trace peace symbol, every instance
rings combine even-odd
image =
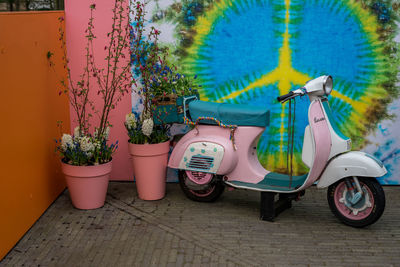
[[[192,45],[185,50],[187,54],[182,62],[189,74],[197,74],[202,85],[201,96],[202,100],[221,102],[242,103],[267,106],[272,114],[270,127],[265,131],[258,144],[259,160],[269,170],[286,171],[286,131],[288,107],[275,102],[276,97],[304,84],[308,80],[328,73],[334,77],[334,89],[329,101],[334,112],[334,116],[343,133],[352,138],[356,147],[361,146],[367,131],[379,118],[373,116],[377,101],[388,96],[381,84],[385,77],[385,59],[381,54],[383,46],[376,31],[378,26],[376,19],[356,1],[344,0],[327,0],[323,1],[311,0],[302,1],[288,0],[281,1],[255,0],[221,0],[215,2],[196,22],[192,28],[195,33]],[[308,100],[304,98],[296,103],[295,173],[306,173],[306,168],[301,162],[301,151],[304,128],[307,124],[307,116]]]

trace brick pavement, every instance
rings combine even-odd
[[[309,189],[300,202],[294,202],[293,208],[282,213],[274,223],[259,220],[259,193],[243,190],[225,191],[222,197],[215,203],[199,203],[188,200],[181,191],[178,184],[167,184],[167,197],[159,201],[143,201],[138,199],[134,184],[112,182],[109,187],[106,205],[101,209],[86,211],[74,209],[70,202],[67,191],[63,193],[5,258],[0,262],[0,266],[251,266],[400,266],[400,187],[385,187],[387,205],[384,215],[376,224],[364,229],[356,229],[341,224],[330,211],[326,199],[326,190]]]

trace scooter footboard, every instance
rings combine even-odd
[[[317,187],[322,188],[327,187],[343,178],[348,177],[356,176],[361,177],[380,177],[386,174],[387,171],[383,163],[371,155],[363,152],[357,151],[349,151],[351,152],[344,153],[334,158],[328,163],[319,180],[318,181]]]

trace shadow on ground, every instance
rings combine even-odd
[[[387,203],[385,212],[379,221],[373,225],[363,229],[356,229],[341,224],[330,211],[326,199],[326,190],[309,189],[301,201],[293,203],[293,207],[280,215],[273,223],[259,220],[259,193],[245,190],[225,191],[222,197],[215,203],[199,203],[188,200],[181,191],[178,184],[167,184],[167,197],[158,201],[141,201],[137,196],[135,185],[130,183],[111,182],[109,188],[106,203],[103,208],[85,211],[73,208],[69,200],[68,191],[64,192],[1,262],[1,266],[160,266],[291,266],[295,265],[314,266],[328,265],[333,266],[400,266],[400,187],[384,187]]]

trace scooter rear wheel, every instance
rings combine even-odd
[[[206,184],[196,184],[192,182],[188,175],[194,175],[189,171],[180,170],[179,173],[179,182],[182,190],[187,197],[192,200],[200,202],[213,202],[219,198],[222,194],[224,190],[225,186],[220,176],[215,175],[211,178],[210,182]],[[200,173],[196,172],[196,177]]]
[[[358,179],[363,192],[363,195],[357,203],[353,204],[350,202],[351,196],[346,186],[345,179],[339,181],[329,187],[327,196],[329,205],[331,210],[336,217],[345,224],[354,227],[360,228],[365,227],[374,223],[380,218],[383,213],[385,206],[385,194],[380,184],[373,178],[359,177]]]

